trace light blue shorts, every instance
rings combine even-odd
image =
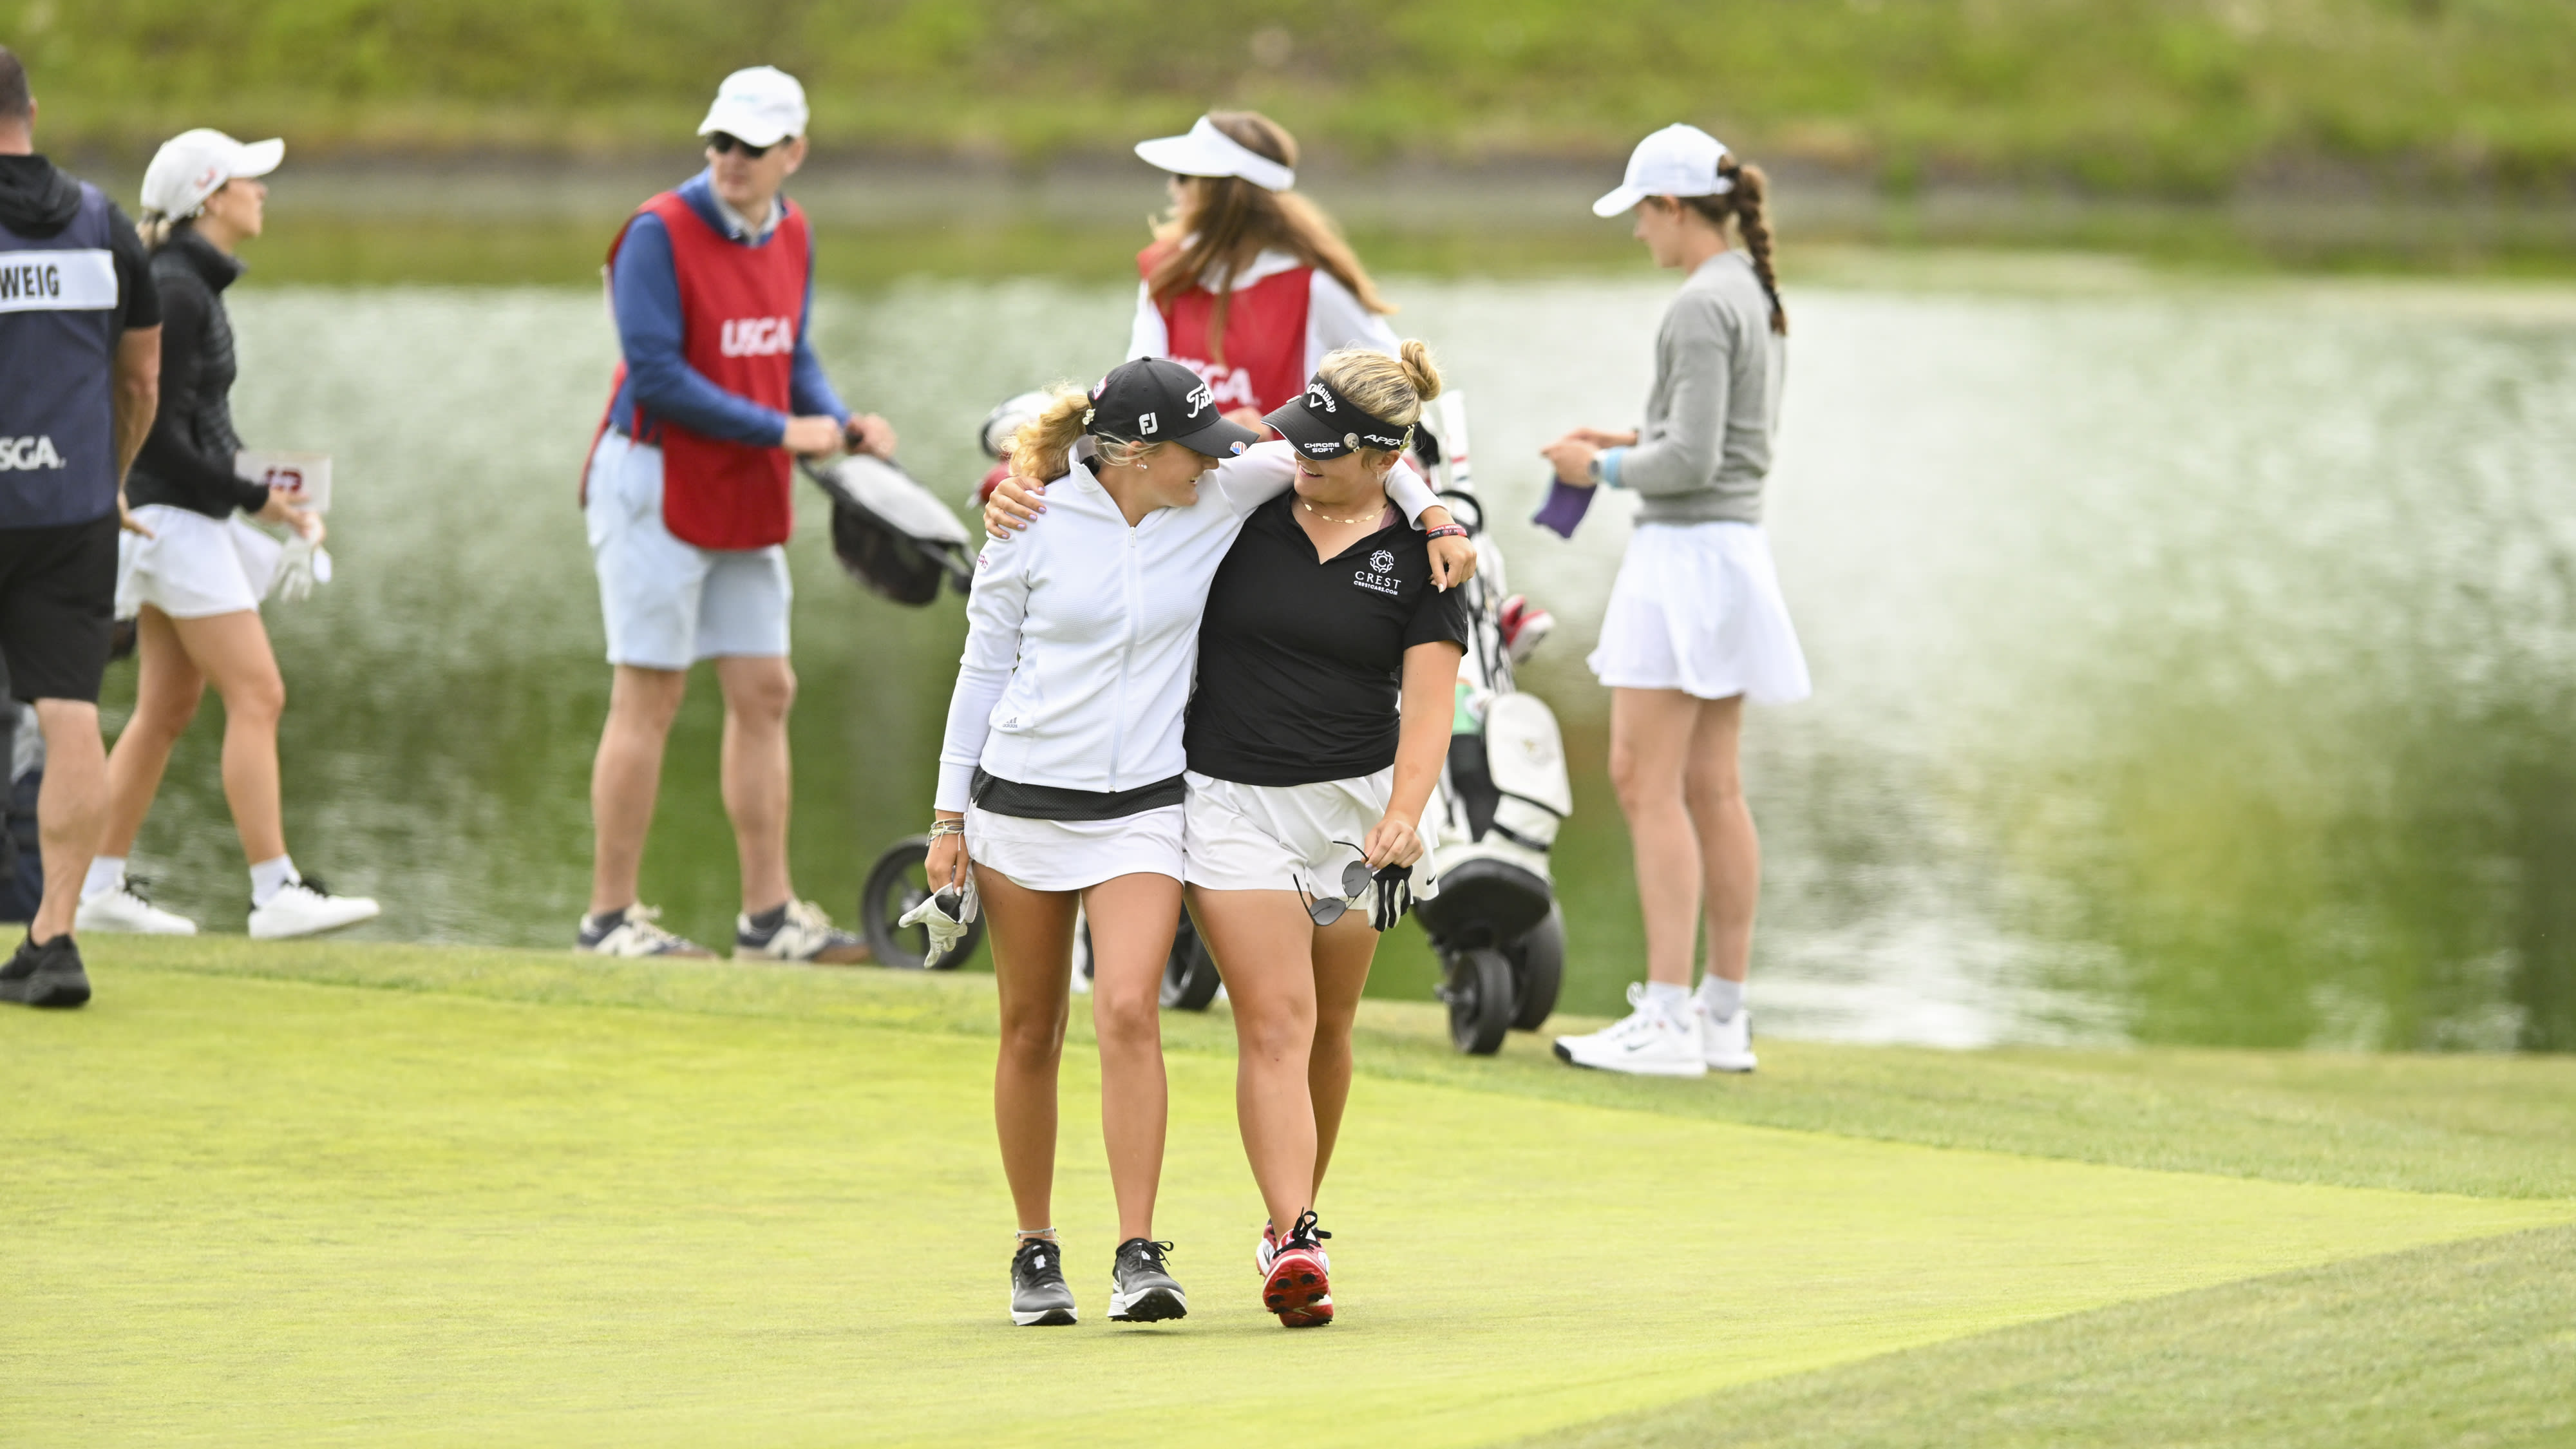
[[[589,469],[585,513],[600,589],[609,663],[679,671],[699,660],[723,656],[785,657],[789,652],[789,621],[792,587],[782,546],[745,550],[705,550],[678,539],[666,529],[662,516],[663,460],[660,448],[639,445],[613,430],[601,435]]]

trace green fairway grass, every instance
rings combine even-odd
[[[2576,1222],[2568,1063],[2153,1053],[1938,1054],[1769,1043],[1759,1077],[1650,1084],[1571,1073],[1526,1038],[1493,1062],[1448,1055],[1431,1008],[1370,1004],[1350,1125],[1326,1200],[1343,1322],[1292,1336],[1258,1311],[1248,1253],[1261,1217],[1234,1135],[1224,1017],[1169,1019],[1174,1122],[1160,1219],[1194,1308],[1182,1324],[1139,1330],[1101,1323],[1113,1229],[1087,1044],[1070,1049],[1058,1212],[1087,1320],[1075,1330],[1016,1331],[1002,1312],[1011,1219],[990,1137],[990,980],[673,964],[586,964],[548,953],[103,938],[90,946],[101,998],[83,1013],[0,1015],[1,1155],[17,1227],[1,1351],[0,1440],[10,1443],[731,1444],[1204,1442],[1311,1420],[1331,1441],[1477,1445],[1644,1411],[1683,1427],[1714,1391],[1778,1393],[1840,1373],[1889,1372],[1923,1406],[1958,1377],[1903,1368],[1959,1342],[2009,1342],[1996,1371],[2029,1373],[2064,1332],[2146,1311],[2103,1343],[2154,1340],[2153,1311],[2384,1253],[2475,1251],[2479,1239]]]

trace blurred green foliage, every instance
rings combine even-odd
[[[1416,0],[1403,4],[1254,0],[1220,10],[1123,0],[232,0],[0,0],[0,36],[32,64],[50,145],[134,148],[189,122],[286,133],[305,145],[610,150],[683,138],[724,70],[766,60],[798,72],[815,94],[818,133],[883,149],[997,152],[1022,157],[1112,148],[1221,102],[1265,108],[1308,141],[1363,160],[1399,153],[1446,157],[1599,156],[1678,116],[1707,125],[1754,154],[1788,154],[1872,173],[1894,191],[1953,174],[2068,183],[2092,190],[2205,196],[2243,181],[2319,167],[2403,186],[2556,189],[2576,176],[2576,6],[2560,0]]]

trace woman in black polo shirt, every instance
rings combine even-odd
[[[1292,491],[1256,509],[1215,575],[1200,630],[1197,686],[1186,725],[1185,871],[1195,916],[1227,983],[1239,1039],[1238,1114],[1245,1147],[1272,1222],[1258,1251],[1265,1306],[1290,1327],[1327,1324],[1334,1314],[1313,1203],[1339,1128],[1351,1076],[1350,1033],[1380,931],[1395,921],[1398,868],[1413,867],[1412,889],[1436,890],[1420,826],[1447,752],[1456,678],[1469,627],[1461,595],[1432,586],[1426,543],[1388,503],[1383,482],[1441,381],[1421,342],[1405,341],[1401,359],[1352,348],[1326,356],[1304,395],[1267,418],[1296,448],[1300,468]]]

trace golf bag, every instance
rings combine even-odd
[[[828,465],[805,463],[805,472],[832,500],[831,536],[835,555],[852,578],[879,595],[907,605],[926,606],[936,598],[943,577],[959,595],[971,590],[975,548],[972,535],[956,514],[896,464],[867,454],[852,454]]]
[[[1446,813],[1433,840],[1439,867],[1439,892],[1414,908],[1444,966],[1440,996],[1448,1006],[1453,1043],[1462,1051],[1486,1055],[1498,1050],[1508,1029],[1537,1030],[1552,1012],[1560,991],[1565,945],[1563,919],[1553,894],[1549,857],[1559,825],[1572,809],[1568,774],[1557,722],[1545,702],[1516,688],[1513,671],[1553,626],[1551,617],[1508,592],[1504,559],[1488,528],[1470,470],[1463,398],[1447,392],[1426,408],[1417,461],[1476,546],[1478,576],[1464,587],[1471,635],[1461,667],[1452,736],[1440,796]]]

